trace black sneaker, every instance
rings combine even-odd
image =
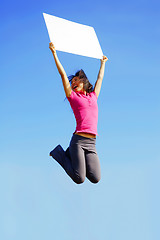
[[[55,148],[50,152],[50,156],[52,156],[63,168],[63,161],[65,157],[65,152],[61,146],[62,145],[57,145],[59,146],[55,146],[57,147]]]
[[[69,147],[68,147],[65,152],[65,154],[69,159],[70,157]]]

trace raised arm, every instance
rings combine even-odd
[[[64,89],[66,96],[67,97],[69,97],[71,94],[72,90],[67,76],[65,71],[58,58],[55,47],[51,41],[49,44],[50,51],[51,50],[56,64],[58,71],[61,76]]]
[[[101,58],[101,64],[97,79],[96,83],[95,84],[94,91],[96,94],[98,98],[101,89],[102,81],[104,76],[105,64],[108,59],[106,56],[103,56],[102,60]]]

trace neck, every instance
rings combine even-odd
[[[83,92],[86,96],[87,94],[87,93],[84,89],[80,92]]]
[[[86,95],[87,95],[87,92],[84,90],[79,90],[81,91],[76,91],[82,93]]]

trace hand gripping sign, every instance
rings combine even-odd
[[[103,55],[103,53],[96,35],[94,28],[86,25],[84,25],[70,21],[57,17],[44,13],[43,14],[48,31],[50,39],[50,40],[54,45],[56,49],[57,50],[74,54],[90,57],[100,59],[102,59]]]

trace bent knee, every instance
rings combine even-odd
[[[93,183],[95,184],[99,182],[101,178],[101,176],[96,176],[98,177],[90,177],[89,180]]]
[[[100,177],[99,179],[95,179],[92,181],[91,182],[95,184],[99,182],[100,181]]]
[[[86,178],[81,176],[77,176],[73,179],[75,183],[80,184],[84,183],[85,179]]]

